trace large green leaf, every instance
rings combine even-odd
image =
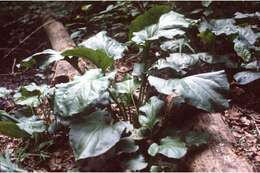
[[[159,145],[155,143],[151,144],[148,150],[148,154],[152,156],[154,156],[158,153],[159,153],[169,158],[179,159],[183,157],[187,152],[187,147],[186,147],[184,142],[179,139],[179,138],[166,137],[162,139],[161,140]]]
[[[92,37],[91,37],[80,44],[78,45],[81,47],[64,51],[62,54],[64,56],[75,56],[85,58],[89,60],[93,63],[99,68],[103,69],[104,70],[111,66],[112,65],[114,60],[122,58],[127,47],[122,45],[122,44],[111,38],[106,35],[106,31],[102,31],[97,34]]]
[[[204,73],[196,75],[190,76],[180,79],[171,79],[167,80],[152,76],[149,76],[148,79],[150,85],[155,87],[158,92],[168,95],[173,95],[171,94],[177,95],[181,97],[183,101],[193,106],[210,112],[215,111],[221,110],[229,106],[228,101],[224,96],[227,92],[229,90],[229,86],[226,75],[224,71],[218,71],[216,72]]]
[[[165,59],[160,59],[156,61],[152,68],[162,69],[166,68],[170,68],[174,70],[181,75],[184,75],[189,71],[200,65],[207,63],[210,64],[224,64],[229,67],[235,67],[236,65],[236,63],[232,62],[229,57],[225,55],[219,56],[214,56],[207,53],[188,54],[182,53],[171,53],[170,56]]]
[[[117,41],[106,35],[108,33],[105,31],[101,31],[95,35],[79,44],[79,46],[81,46],[95,50],[101,50],[106,53],[106,55],[115,60],[118,59],[122,58],[124,55],[124,51],[125,51],[127,47],[122,45],[122,44]]]
[[[260,79],[260,72],[247,71],[243,71],[243,72],[236,73],[234,76],[234,78],[237,84],[241,85],[245,85],[255,81],[259,79]]]
[[[2,134],[10,137],[19,138],[29,137],[29,136],[24,130],[20,129],[16,123],[11,121],[0,121],[0,134]]]
[[[48,95],[49,86],[48,88],[48,86],[44,84],[39,86],[34,83],[31,83],[31,84],[24,86],[20,87],[14,96],[13,95],[15,103],[19,105],[25,105],[35,107],[39,106],[41,103],[43,98]]]
[[[184,15],[172,11],[169,12],[161,16],[158,23],[148,26],[142,30],[137,32],[134,32],[133,35],[132,40],[138,44],[143,44],[148,40],[155,40],[161,37],[171,39],[176,36],[179,35],[183,35],[186,33],[182,30],[178,28],[187,28],[194,23],[196,23],[196,21],[191,19],[185,18]]]
[[[148,10],[143,14],[135,18],[131,23],[129,27],[129,39],[131,39],[133,35],[133,32],[136,32],[141,30],[148,26],[152,25],[153,24],[157,23],[161,15],[170,11],[170,6],[162,5],[157,5],[155,6],[154,6]]]
[[[105,70],[113,64],[113,59],[110,58],[104,51],[100,50],[95,50],[88,48],[81,47],[79,48],[75,48],[67,50],[62,53],[62,55],[67,56],[75,56],[88,59],[89,60],[99,68],[102,68],[100,69]]]
[[[87,116],[81,117],[72,122],[70,126],[71,128],[70,133],[69,131],[70,142],[72,146],[75,156],[77,160],[82,159],[98,156],[104,153],[114,146],[120,139],[122,132],[130,125],[126,122],[120,122],[113,123],[110,117],[107,112],[101,111],[97,111]]]
[[[147,103],[139,108],[139,111],[143,112],[145,115],[142,114],[138,117],[140,125],[151,130],[153,129],[157,122],[158,124],[159,120],[158,114],[160,113],[161,109],[164,105],[164,102],[156,97],[157,96],[154,96],[150,98]]]
[[[66,83],[56,85],[54,102],[54,113],[64,117],[72,116],[74,114],[82,112],[85,108],[89,106],[100,102],[109,97],[107,90],[110,83],[110,79],[113,79],[115,76],[115,72],[110,73],[107,75],[105,77],[100,69],[92,69],[88,71],[82,76],[77,76],[73,81]]]
[[[3,87],[0,87],[0,98],[3,97],[7,96],[8,95],[13,91]]]
[[[22,61],[21,63],[16,66],[19,68],[26,69],[30,68],[35,65],[41,69],[44,70],[52,63],[56,61],[60,60],[64,58],[61,54],[59,54],[61,53],[51,49],[48,49],[41,52],[37,53],[36,53],[29,57],[23,60]]]

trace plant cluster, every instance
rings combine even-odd
[[[76,160],[89,159],[109,153],[108,159],[118,160],[121,169],[134,171],[147,170],[153,171],[174,170],[175,168],[171,162],[183,158],[187,153],[189,147],[202,145],[207,143],[208,135],[204,133],[192,131],[184,133],[174,130],[170,121],[172,115],[170,111],[165,111],[170,104],[173,109],[185,104],[209,112],[215,112],[228,108],[229,104],[228,96],[229,90],[229,83],[225,69],[230,68],[244,71],[236,73],[233,77],[237,84],[244,85],[254,81],[260,78],[258,57],[259,53],[259,33],[255,33],[254,25],[249,24],[245,26],[241,21],[250,18],[259,18],[259,13],[247,14],[236,12],[233,18],[221,19],[210,19],[210,11],[205,7],[192,13],[197,14],[204,14],[202,18],[192,19],[174,11],[170,7],[163,5],[156,5],[132,21],[129,27],[129,41],[125,43],[120,43],[107,35],[107,31],[102,31],[82,42],[75,48],[59,52],[49,49],[35,54],[23,60],[17,67],[27,69],[35,66],[42,70],[46,70],[53,63],[63,59],[68,60],[79,57],[90,60],[97,68],[87,70],[83,75],[77,76],[71,81],[53,86],[32,84],[20,87],[12,97],[16,104],[29,108],[30,115],[19,112],[0,112],[0,132],[6,135],[14,137],[35,137],[40,133],[54,133],[60,123],[69,128],[69,138]],[[141,54],[141,61],[134,64],[132,73],[125,75],[124,80],[116,81],[116,70],[113,65],[115,61],[123,59],[128,47],[137,47]],[[51,113],[53,120],[47,123],[35,115],[34,109],[40,105],[47,97],[52,109]],[[233,44],[233,51],[238,55],[232,59],[229,54],[217,54],[213,49],[216,39]],[[191,43],[194,30],[202,43],[212,48],[205,52],[193,47]],[[0,87],[0,97],[10,96],[11,91]],[[169,73],[165,76],[160,75],[164,69],[169,69]],[[166,97],[171,98],[170,103],[166,103]],[[154,48],[159,51],[151,53]],[[211,4],[203,3],[204,7]]]

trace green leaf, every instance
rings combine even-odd
[[[113,80],[115,76],[115,72],[112,72],[105,76],[100,69],[92,69],[88,71],[82,76],[77,76],[74,80],[70,82],[57,85],[56,86],[54,100],[54,113],[64,117],[72,116],[74,114],[82,112],[86,108],[94,104],[99,103],[109,98],[109,93],[108,95],[107,89],[109,86],[111,78]]]
[[[135,76],[141,76],[143,74],[144,70],[144,63],[134,63],[132,75]]]
[[[32,135],[35,133],[41,133],[45,131],[46,129],[45,123],[44,120],[39,119],[37,116],[33,115],[32,117],[23,117],[19,119],[19,123],[17,123],[17,126],[22,130],[23,130],[29,134]]]
[[[209,139],[209,134],[204,132],[199,132],[191,131],[187,133],[185,137],[185,143],[186,141],[187,145],[193,146],[192,145],[199,147],[198,146],[205,144],[207,144]]]
[[[236,51],[237,55],[241,57],[242,58],[244,62],[248,62],[251,61],[251,53],[249,49],[250,46],[248,42],[246,41],[248,40],[242,39],[235,39],[234,41],[233,39],[234,45],[234,50]]]
[[[207,53],[188,54],[182,53],[171,53],[170,56],[165,59],[160,59],[156,61],[152,68],[162,69],[166,68],[170,68],[176,71],[179,75],[184,75],[188,72],[199,66],[207,63],[210,64],[224,64],[229,67],[236,67],[237,65],[236,63],[231,61],[229,57],[230,56],[225,55],[219,56],[214,56]]]
[[[260,18],[260,13],[259,12],[251,13],[246,13],[236,12],[234,15],[236,16],[233,18],[237,19],[252,18]]]
[[[140,15],[134,19],[131,23],[129,27],[129,39],[131,39],[133,35],[133,32],[136,32],[141,30],[148,26],[152,25],[153,24],[157,23],[161,15],[170,11],[170,6],[164,5],[158,5],[154,6],[145,12],[144,14]]]
[[[138,118],[139,122],[141,125],[141,126],[149,129],[152,130],[154,127],[159,121],[159,119],[158,114],[159,114],[161,110],[164,105],[164,102],[156,97],[157,96],[154,96],[150,98],[147,103],[139,108],[139,111],[143,112],[146,115],[140,114]]]
[[[179,50],[179,53],[182,53],[183,48],[186,47],[192,51],[193,53],[194,51],[194,49],[189,45],[188,40],[187,40],[183,38],[179,38],[181,39],[177,39],[163,42],[160,47],[161,47],[161,49],[165,51],[169,50],[171,52],[176,52],[176,50]]]
[[[124,56],[124,52],[127,48],[127,47],[122,45],[122,44],[117,41],[106,35],[107,33],[106,31],[102,31],[93,36],[79,44],[79,46],[82,46],[90,49],[97,50],[101,50],[106,53],[106,55],[114,60],[116,60],[121,58]]]
[[[247,71],[243,71],[243,72],[236,73],[234,76],[234,78],[237,84],[241,85],[245,85],[255,81],[259,79],[260,79],[260,72]]]
[[[168,136],[162,139],[161,138],[160,145],[154,143],[149,147],[148,152],[149,155],[154,156],[158,153],[159,153],[169,158],[179,159],[183,157],[187,152],[187,147],[186,147],[184,142],[183,142],[178,138],[173,138]]]
[[[108,56],[107,55],[104,51],[100,50],[94,50],[89,48],[85,48],[81,47],[83,48],[76,48],[67,50],[62,53],[63,56],[74,56],[88,59],[89,60],[99,68],[100,68],[104,71],[105,70],[113,64],[113,59],[112,59]]]
[[[156,24],[151,25],[140,31],[136,32],[133,33],[132,41],[133,41],[138,44],[143,45],[148,40],[155,40],[160,38],[161,37],[171,39],[178,35],[183,35],[186,33],[182,30],[178,28],[187,28],[193,24],[197,22],[197,21],[190,19],[185,18],[184,15],[182,15],[173,11],[171,11],[161,16],[158,23]]]
[[[129,158],[124,159],[123,158],[122,163],[121,165],[125,172],[126,171],[139,171],[147,167],[148,165],[148,164],[145,160],[143,156],[141,154],[137,154],[133,156],[132,156]]]
[[[116,92],[124,94],[132,94],[137,87],[138,87],[137,82],[133,79],[128,79],[130,80],[126,80],[121,82],[116,83],[115,86]]]
[[[206,21],[201,22],[199,27],[199,31],[202,32],[204,32],[208,30],[212,32],[217,36],[222,34],[229,35],[234,34],[238,34],[238,36],[246,40],[251,44],[254,44],[256,41],[257,37],[256,35],[250,27],[244,27],[236,26],[235,24],[235,20],[233,19],[227,18],[229,19],[213,19],[208,22]]]
[[[0,87],[0,98],[3,97],[7,96],[8,95],[13,91],[3,87]]]
[[[9,151],[6,151],[5,154],[0,154],[0,172],[27,172],[27,171],[18,167],[19,166],[11,162],[11,158],[10,157]]]
[[[227,77],[224,71],[218,71],[216,72],[204,73],[196,75],[190,76],[180,79],[171,79],[167,80],[152,76],[148,76],[148,80],[151,86],[155,87],[157,91],[163,94],[170,95],[174,94],[182,98],[183,101],[197,108],[210,112],[218,111],[229,106],[228,100],[223,96],[228,93],[229,88],[229,84],[227,80]]]
[[[242,63],[241,66],[242,67],[249,70],[259,70],[260,68],[260,61],[256,60],[248,63]]]
[[[35,65],[41,69],[43,70],[47,69],[50,64],[56,61],[60,60],[64,58],[61,54],[59,54],[61,53],[51,49],[48,49],[41,52],[37,53],[36,53],[29,57],[21,61],[21,63],[16,66],[19,68],[25,69],[25,70],[30,68]]]
[[[48,88],[48,86],[43,84],[43,85],[38,86],[34,83],[31,83],[31,84],[24,86],[20,87],[14,96],[13,95],[15,103],[19,105],[25,105],[35,107],[39,106],[41,103],[43,98],[48,95],[49,86]]]
[[[62,54],[64,56],[75,56],[85,58],[89,60],[93,63],[99,68],[103,70],[105,70],[113,64],[113,61],[121,58],[124,56],[124,52],[127,48],[128,47],[122,45],[122,44],[111,38],[106,35],[106,31],[102,31],[90,38],[78,45],[81,47],[64,51]]]
[[[0,133],[7,136],[16,138],[20,138],[29,137],[29,136],[24,130],[20,129],[16,123],[11,121],[0,121]]]
[[[0,133],[7,135],[7,136],[19,138],[20,137],[29,137],[29,135],[33,135],[33,133],[40,133],[45,131],[46,129],[45,122],[34,115],[30,117],[25,117],[21,114],[19,115],[18,113],[13,116],[14,115],[10,115],[4,111],[0,110],[0,120],[3,120],[1,121],[0,122]]]
[[[113,123],[111,118],[107,114],[109,113],[102,111],[97,111],[87,116],[81,117],[72,122],[70,126],[71,128],[69,134],[70,142],[72,146],[75,156],[77,160],[82,159],[98,156],[104,153],[114,146],[115,144],[119,142],[122,132],[130,125],[126,122],[120,122]]]

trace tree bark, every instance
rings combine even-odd
[[[49,12],[51,14],[44,15],[43,20],[44,25],[44,29],[48,37],[51,44],[52,48],[53,49],[60,52],[64,51],[64,50],[73,48],[76,46],[73,40],[71,39],[69,34],[63,24],[55,19],[56,18],[52,17],[51,13]],[[54,84],[71,81],[75,75],[80,75],[80,72],[83,72],[86,67],[86,63],[81,59],[77,59],[79,60],[72,60],[74,65],[74,66],[70,63],[68,61],[64,60],[57,61],[54,65],[52,69],[52,72],[50,76],[50,84]],[[75,66],[77,67],[79,68],[75,68]]]
[[[188,156],[187,160],[185,160],[185,166],[188,171],[195,172],[253,172],[254,170],[253,166],[249,162],[249,161],[244,158],[237,155],[234,151],[234,147],[231,145],[235,143],[234,137],[228,126],[224,122],[220,113],[201,113],[198,115],[194,116],[185,124],[186,128],[191,129],[202,131],[209,133],[210,137],[209,142],[207,147],[201,151],[195,152]]]

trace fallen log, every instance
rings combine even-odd
[[[206,148],[200,151],[195,152],[187,156],[187,158],[184,162],[185,171],[196,172],[253,172],[254,170],[253,166],[249,162],[248,160],[236,154],[232,145],[235,141],[234,137],[229,128],[224,122],[220,113],[199,113],[198,115],[192,116],[190,120],[185,123],[185,128],[195,130],[207,132],[210,136],[209,142]]]
[[[60,52],[64,51],[64,50],[73,48],[76,46],[74,42],[70,37],[69,34],[61,22],[57,21],[51,14],[44,15],[43,19],[43,23],[45,23],[44,28],[45,31],[51,44],[52,48],[53,49]],[[63,82],[67,82],[71,80],[74,76],[78,75],[83,72],[86,67],[86,63],[81,59],[73,59],[68,62],[68,60],[61,60],[56,62],[53,67],[52,70],[53,73],[50,76],[50,82],[51,84],[55,84]]]

